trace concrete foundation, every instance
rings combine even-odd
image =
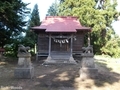
[[[82,79],[95,78],[97,77],[98,73],[98,71],[95,67],[94,60],[93,55],[94,57],[93,53],[83,53],[82,56],[81,68],[79,74],[80,72],[80,78]]]
[[[34,67],[32,66],[31,59],[31,54],[29,53],[19,53],[18,56],[18,64],[14,71],[14,74],[15,78],[33,78],[34,76]]]
[[[81,68],[80,71],[80,78],[82,79],[95,78],[96,78],[98,74],[98,70],[95,68]]]
[[[14,76],[17,78],[27,78],[25,79],[29,78],[27,79],[35,77],[34,76],[34,67],[30,66],[32,67],[26,68],[21,68],[17,67],[19,68],[15,68],[14,72]]]
[[[77,64],[73,57],[68,54],[65,53],[64,55],[64,53],[60,54],[55,54],[57,53],[53,54],[52,55],[47,57],[47,58],[43,64]]]

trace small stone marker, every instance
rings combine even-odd
[[[26,50],[26,47],[22,46],[20,46],[18,51],[18,56],[17,54],[18,58],[18,65],[15,69],[14,72],[14,76],[17,78],[33,78],[34,74],[34,67],[32,66],[31,59],[31,55],[28,51],[24,51]],[[23,50],[20,49],[22,47]]]

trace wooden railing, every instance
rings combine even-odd
[[[42,50],[41,50],[37,52],[36,55],[36,61],[38,61],[38,58],[44,56],[48,56],[48,51]]]

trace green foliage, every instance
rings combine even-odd
[[[39,5],[35,4],[33,10],[31,14],[30,19],[28,25],[29,23],[28,28],[29,29],[31,28],[29,27],[38,26],[40,25],[40,21],[39,12],[38,6]]]
[[[115,8],[117,4],[116,0],[113,0],[113,2],[111,5],[110,0],[101,0],[102,2],[103,3],[98,3],[100,0],[60,0],[61,2],[60,1],[59,15],[62,16],[76,16],[78,17],[80,21],[83,26],[91,27],[92,28],[91,37],[91,44],[92,44],[94,49],[94,53],[98,54],[102,54],[104,52],[105,54],[109,54],[108,50],[109,51],[112,53],[114,53],[118,48],[117,49],[118,44],[116,44],[115,50],[110,51],[112,47],[108,48],[105,46],[108,46],[109,42],[113,39],[113,37],[111,37],[115,35],[113,30],[111,26],[111,24],[115,17],[114,17],[117,12],[115,9]],[[114,54],[110,54],[111,56],[115,56]],[[106,48],[107,50],[104,49]],[[118,42],[117,40],[116,42]]]
[[[5,55],[11,57],[17,57],[18,49],[18,45],[22,43],[22,41],[20,41],[24,38],[22,37],[24,36],[20,35],[17,37],[12,39],[12,40],[11,44],[7,44],[4,46],[5,50],[6,50]]]
[[[34,26],[39,26],[40,24],[40,19],[39,15],[38,6],[36,3],[31,14],[30,18],[26,32],[26,36],[23,38],[22,43],[24,43],[25,46],[30,46],[32,50],[33,48],[34,50],[35,45],[37,41],[37,34],[33,32],[30,28]]]
[[[104,47],[101,48],[102,53],[106,55],[106,54],[110,56],[115,57],[115,58],[120,57],[120,38],[118,37],[114,37],[110,39],[109,39],[107,43],[106,43]]]
[[[26,16],[29,14],[29,10],[26,6],[29,4],[26,4],[20,0],[0,0],[0,47],[1,47],[5,48],[6,52],[5,55],[13,56],[17,56],[18,43],[19,45],[21,41],[20,39],[22,38],[22,34],[20,33],[25,32],[24,26],[25,27],[27,23],[26,22],[28,21],[25,21]]]
[[[19,36],[21,32],[25,32],[24,31],[23,27],[26,26],[26,21],[24,21],[24,19],[29,12],[29,11],[26,7],[28,4],[23,3],[21,0],[0,0],[0,46],[2,47],[7,44],[11,44],[12,43],[12,39],[18,36],[18,34]]]
[[[47,14],[47,16],[58,16],[58,5],[56,1],[55,3],[51,3],[53,4],[49,7]]]

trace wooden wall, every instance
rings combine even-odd
[[[78,33],[74,34],[76,37],[77,38],[73,38],[73,52],[77,52],[82,51],[82,48],[84,44],[84,34],[86,33],[82,32],[76,32]],[[48,35],[45,34],[47,33],[40,33],[38,36],[38,45],[37,50],[40,51],[48,51],[49,49],[49,39]],[[51,50],[54,51],[68,51],[69,53],[70,49],[70,41],[71,41],[69,38],[69,43],[65,43],[60,46],[60,43],[57,43],[53,41],[55,40],[51,39]]]
[[[49,37],[44,33],[40,33],[38,36],[38,37],[37,50],[40,51],[48,51],[49,49],[49,45],[48,47],[49,43]]]
[[[82,48],[84,44],[84,32],[79,32],[75,34],[76,38],[73,39],[73,52],[76,51],[82,51]]]
[[[52,51],[70,51],[70,44],[68,43],[62,43],[60,46],[60,43],[53,42],[55,41],[52,39],[52,44],[51,48],[52,46]]]

